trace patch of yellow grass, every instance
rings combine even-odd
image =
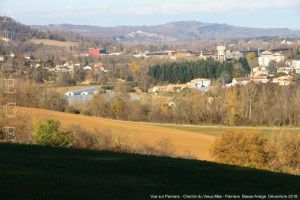
[[[44,39],[30,39],[32,40],[28,40],[28,42],[36,44],[42,44],[50,46],[66,47],[77,46],[80,44],[77,42],[67,42],[54,40]]]

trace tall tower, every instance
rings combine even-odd
[[[226,59],[225,53],[226,51],[226,46],[217,46],[217,60],[220,61],[225,61]]]

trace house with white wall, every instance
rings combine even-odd
[[[300,74],[300,60],[293,60],[291,66],[294,70],[296,74]]]
[[[285,58],[283,54],[279,52],[273,53],[271,51],[267,50],[263,52],[262,52],[259,57],[258,60],[259,66],[267,67],[271,61],[279,62],[284,61]]]
[[[187,83],[186,82],[187,87],[192,88],[196,88],[207,87],[211,85],[211,81],[210,79],[202,78],[196,78],[198,79],[194,79]]]

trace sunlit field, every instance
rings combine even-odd
[[[243,131],[254,130],[259,131],[266,134],[266,135],[271,133],[274,132],[287,132],[291,133],[300,134],[300,127],[264,127],[256,126],[258,127],[238,126],[221,126],[213,125],[215,126],[187,125],[166,124],[162,124],[150,123],[153,125],[157,126],[164,127],[181,130],[195,132],[197,132],[209,135],[216,136],[226,131],[235,130],[239,130]]]

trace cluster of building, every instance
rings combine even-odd
[[[270,51],[263,51],[258,58],[259,62],[259,66],[253,68],[252,71],[251,76],[247,77],[234,78],[230,84],[227,84],[227,87],[229,87],[237,85],[245,85],[251,82],[258,83],[275,83],[280,85],[281,86],[286,86],[291,84],[294,78],[293,75],[296,74],[300,74],[300,60],[296,60],[288,61],[285,60],[285,56],[280,53],[276,52],[274,53]],[[283,62],[285,66],[277,67],[275,72],[283,74],[281,75],[283,76],[275,77],[274,78],[274,74],[270,74],[267,68],[269,65],[271,61],[279,62]]]
[[[282,86],[290,85],[293,80],[293,73],[300,74],[300,60],[286,60],[285,53],[290,49],[284,48],[281,49],[265,50],[260,52],[259,48],[256,52],[252,51],[253,52],[258,58],[258,66],[253,68],[252,67],[252,72],[250,76],[246,77],[234,78],[231,83],[226,85],[228,87],[239,85],[245,85],[251,82],[258,83],[270,83],[268,82],[276,83]],[[225,46],[218,46],[216,54],[214,56],[215,59],[219,61],[225,61],[229,60],[233,58],[237,59],[244,56],[249,53],[252,52],[250,51],[245,51],[239,52],[235,51],[231,52],[232,51],[227,50]],[[268,67],[271,62],[279,63],[281,62],[282,64],[276,67],[276,73],[282,73],[283,75],[275,78],[273,74],[269,74]]]
[[[204,59],[211,58],[218,61],[223,61],[230,60],[234,58],[237,59],[241,57],[243,57],[243,53],[242,53],[238,51],[234,51],[232,52],[224,46],[217,46],[217,50],[213,52],[206,52],[202,51],[198,52],[194,52],[189,50],[169,51],[150,52],[146,51],[142,53],[134,54],[133,57],[138,58],[154,58],[152,57],[163,59],[163,58],[168,59],[175,60],[185,58],[193,58]]]
[[[195,89],[199,91],[206,92],[211,84],[211,80],[203,78],[196,78],[198,79],[194,79],[187,83],[183,84],[171,84],[159,86],[155,86],[149,89],[148,91],[149,93],[166,92],[178,92],[184,89]]]
[[[94,63],[92,66],[86,65],[87,66],[83,66],[79,63],[71,63],[67,62],[62,65],[57,65],[53,68],[45,68],[49,71],[58,72],[73,72],[77,70],[82,69],[88,71],[92,70],[96,71],[100,71],[106,73],[109,71],[103,67],[103,63],[99,62]]]
[[[269,50],[268,50],[261,53],[258,58],[258,63],[262,70],[266,70],[266,68],[271,64],[269,63],[274,62],[278,63],[281,62],[282,64],[282,65],[277,67],[277,73],[281,73],[290,74],[294,73],[299,74],[300,72],[300,60],[286,60],[286,58],[283,53],[279,52],[273,52]]]
[[[270,79],[266,76],[258,76],[235,78],[232,81],[232,83],[225,85],[228,87],[239,85],[246,85],[251,82],[256,83],[275,83],[280,85],[281,86],[286,86],[290,85],[293,80],[293,76],[289,75],[284,75],[286,76],[282,76]]]
[[[195,53],[189,50],[180,50],[176,51],[168,50],[169,51],[164,51],[152,52],[146,51],[142,53],[134,54],[133,53],[133,57],[138,58],[159,58],[161,59],[166,58],[174,60],[181,58],[188,58],[192,57],[197,56],[197,53]]]
[[[259,49],[255,54],[258,58],[258,64],[259,66],[252,68],[252,72],[250,76],[244,77],[234,78],[231,83],[226,85],[226,87],[230,87],[238,85],[246,85],[251,82],[256,83],[275,83],[281,86],[286,86],[291,84],[293,80],[293,73],[300,74],[300,60],[293,60],[287,61],[285,55],[281,52],[287,50],[285,49],[281,49],[283,51],[276,50],[266,50],[261,53]],[[198,78],[191,81],[185,84],[172,84],[160,86],[155,86],[148,91],[152,93],[161,92],[177,92],[187,88],[191,88],[196,89],[203,92],[207,91],[211,83],[209,79]],[[249,53],[249,51],[245,51],[241,52],[237,51],[231,51],[225,48],[227,46],[217,46],[217,51],[213,53],[203,52],[202,51],[198,57],[202,59],[212,58],[221,62],[226,61],[233,59],[237,59]],[[282,62],[285,66],[276,67],[277,73],[282,73],[283,75],[279,77],[275,77],[268,72],[267,68],[272,61],[277,63]],[[149,53],[145,56],[169,56],[169,58],[175,59],[178,52],[170,51],[155,53]],[[194,54],[189,51],[181,51],[181,53],[185,53],[187,57],[188,56],[192,56]],[[175,56],[174,58],[171,56]]]
[[[258,59],[259,66],[268,66],[271,61],[280,62],[285,60],[285,54],[291,50],[288,48],[281,48],[269,50],[259,50],[261,49],[253,50],[233,51],[227,48],[227,46],[217,46],[215,51],[206,51],[194,52],[190,50],[180,50],[176,51],[170,50],[154,52],[145,51],[145,52],[133,54],[132,56],[136,58],[154,58],[167,59],[176,60],[182,58],[193,58],[204,59],[211,58],[217,61],[223,62],[224,61],[230,61],[234,59],[238,60],[239,58],[244,57],[250,53],[253,53]]]
[[[271,61],[280,62],[285,60],[285,56],[282,53],[278,52],[274,52],[273,54],[273,52],[269,50],[265,50],[267,51],[263,51],[260,55],[259,53],[258,62],[260,67],[261,66],[267,67],[270,63]]]
[[[68,73],[75,72],[73,71],[84,69],[82,70],[92,71],[90,70],[106,73],[109,71],[106,69],[105,69],[102,62],[94,62],[91,66],[89,65],[82,65],[81,63],[71,62],[66,62],[63,64],[58,64],[55,66],[49,66],[41,61],[40,60],[36,60],[32,55],[22,55],[22,58],[26,61],[30,61],[29,66],[36,69],[41,67],[46,70],[50,72],[58,72],[56,73],[63,72],[70,72]],[[0,55],[0,62],[5,62],[10,59],[15,58],[15,54],[13,53],[9,53],[11,54]]]

